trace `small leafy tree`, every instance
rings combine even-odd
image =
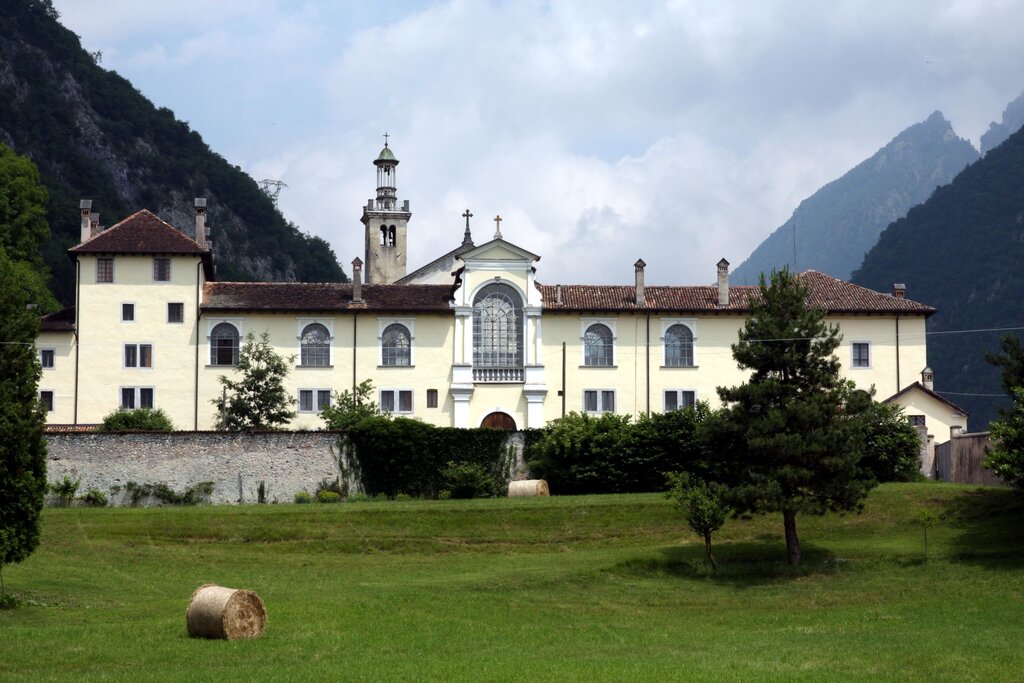
[[[296,401],[285,391],[284,380],[289,372],[289,364],[294,361],[294,355],[286,359],[275,352],[269,340],[269,333],[265,332],[257,340],[251,332],[240,350],[237,368],[241,375],[241,379],[235,380],[223,375],[218,378],[225,391],[224,395],[212,401],[218,412],[217,428],[232,431],[263,429],[276,429],[290,421],[297,414],[290,408]]]
[[[876,402],[867,392],[855,392],[850,401],[850,411],[858,416],[858,420],[863,429],[863,454],[859,465],[871,473],[878,482],[912,481],[920,477],[920,440],[916,431],[903,413],[903,408],[899,405]]]
[[[938,516],[931,510],[925,508],[918,511],[914,519],[915,523],[921,526],[923,531],[924,554],[926,561],[928,558],[928,531],[935,525],[938,520]]]
[[[119,408],[105,416],[98,430],[106,432],[121,431],[148,431],[169,432],[174,430],[173,423],[162,409],[152,409],[148,408],[130,409]]]
[[[994,446],[985,459],[984,466],[1015,488],[1024,490],[1024,387],[1017,387],[1014,391],[1014,400],[1011,410],[999,419],[990,423],[990,433]]]
[[[724,524],[729,509],[707,483],[684,472],[674,472],[666,475],[670,487],[665,496],[674,501],[683,513],[690,528],[704,540],[707,559],[713,570],[717,570],[717,564],[712,552],[712,534]]]
[[[857,419],[863,404],[852,384],[839,378],[839,360],[833,355],[841,339],[838,328],[825,324],[823,312],[807,305],[807,289],[786,269],[772,273],[768,282],[761,274],[759,297],[752,302],[752,313],[731,349],[740,368],[752,371],[749,381],[737,387],[719,387],[718,392],[726,407],[705,423],[715,451],[723,454],[719,472],[725,498],[736,514],[782,512],[789,562],[795,566],[801,562],[801,553],[796,524],[797,513],[821,515],[827,512],[859,509],[866,494],[876,483],[871,474],[859,466],[865,431]]]
[[[335,392],[332,404],[321,411],[320,416],[325,422],[328,429],[343,431],[349,430],[364,419],[390,416],[381,411],[374,397],[373,383],[369,380],[364,380],[351,391]]]

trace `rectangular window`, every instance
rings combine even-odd
[[[167,314],[167,323],[183,323],[184,319],[184,313],[183,315],[184,303],[168,303]]]
[[[120,401],[120,407],[126,409],[146,408],[151,409],[154,407],[154,389],[151,387],[121,387],[120,392],[121,396]]]
[[[160,282],[168,282],[171,278],[171,262],[169,258],[159,257],[155,257],[153,261],[153,280]]]
[[[114,280],[114,261],[112,257],[101,257],[97,259],[96,283],[112,283]]]
[[[299,389],[299,412],[320,412],[331,405],[331,389]]]
[[[924,415],[909,415],[908,417],[909,423],[913,426],[926,426],[926,420]]]
[[[55,349],[40,349],[40,364],[43,369],[50,369],[54,368],[55,360]]]
[[[135,319],[135,305],[132,303],[122,303],[121,308],[121,322],[133,322]]]
[[[427,408],[437,408],[438,404],[438,390],[434,389],[427,389]]]
[[[382,390],[380,393],[380,407],[382,412],[393,413],[413,413],[413,392],[410,390]]]
[[[50,390],[45,390],[40,392],[40,400],[44,405],[46,412],[54,412],[54,392]]]
[[[152,368],[152,344],[125,344],[124,349],[124,367],[129,368]]]
[[[691,407],[695,404],[695,392],[687,390],[666,390],[664,393],[664,408],[665,412]]]
[[[852,342],[852,366],[856,368],[870,368],[870,344],[867,342]]]
[[[584,390],[584,411],[588,413],[594,413],[615,412],[615,390]]]

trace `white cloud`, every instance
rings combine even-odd
[[[360,210],[374,190],[373,158],[387,129],[399,158],[399,194],[411,200],[410,264],[423,263],[461,241],[463,209],[472,209],[477,242],[494,233],[490,218],[501,212],[505,237],[542,255],[538,276],[545,282],[628,282],[637,256],[647,260],[649,282],[711,282],[718,257],[737,264],[809,194],[868,156],[904,128],[941,108],[963,135],[976,139],[1022,87],[1024,9],[1012,3],[920,0],[898,3],[715,2],[488,2],[476,0],[353,8],[279,2],[261,4],[258,16],[246,2],[137,3],[118,0],[79,12],[80,3],[57,3],[74,30],[82,31],[91,50],[100,46],[120,71],[203,133],[214,148],[260,177],[280,178],[290,185],[281,196],[281,207],[299,225],[330,240],[344,264],[362,251]]]

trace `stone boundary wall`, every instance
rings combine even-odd
[[[108,495],[111,505],[127,505],[130,501],[124,488],[129,480],[138,484],[163,483],[179,493],[200,482],[214,481],[210,503],[256,503],[259,483],[265,481],[267,502],[291,503],[296,492],[306,490],[312,494],[323,478],[332,480],[340,474],[337,458],[337,434],[328,432],[227,433],[223,432],[173,432],[165,433],[48,433],[48,482],[60,482],[65,475],[81,480],[78,496],[94,487]],[[119,493],[110,495],[114,487],[122,489]]]
[[[61,482],[65,476],[80,480],[77,496],[82,496],[92,487],[108,495],[110,506],[130,505],[130,499],[125,488],[129,480],[138,484],[165,484],[179,494],[200,482],[213,481],[214,488],[209,500],[213,504],[257,503],[259,483],[265,483],[267,502],[292,503],[296,492],[305,490],[313,495],[320,480],[340,478],[338,434],[324,431],[303,432],[232,433],[222,432],[118,433],[84,432],[54,432],[45,434],[48,444],[47,482]],[[524,438],[522,432],[510,432],[507,443],[514,451],[506,476],[510,480],[525,469],[523,454]],[[349,490],[356,493],[362,489],[359,482],[349,478]],[[48,503],[56,503],[56,496],[49,496]]]

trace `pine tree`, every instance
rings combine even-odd
[[[782,512],[789,563],[797,565],[802,560],[796,522],[797,513],[817,514],[857,509],[875,481],[859,464],[864,431],[857,420],[855,388],[840,377],[838,360],[833,354],[841,339],[837,327],[825,324],[823,312],[807,306],[807,289],[787,269],[772,273],[768,283],[762,274],[759,300],[752,304],[752,313],[731,349],[739,367],[753,371],[748,382],[736,387],[717,389],[726,406],[709,426],[717,452],[724,456],[720,471],[724,498],[736,514]]]
[[[269,340],[269,334],[264,332],[258,341],[250,332],[240,350],[237,368],[242,375],[238,381],[221,375],[219,381],[225,389],[224,395],[212,401],[218,411],[217,428],[234,431],[262,429],[277,429],[296,416],[295,411],[291,410],[294,400],[284,388],[284,381],[289,371],[289,364],[294,360],[294,356],[286,359],[275,352]]]
[[[43,434],[45,414],[37,392],[41,372],[36,353],[35,342],[39,329],[38,314],[27,306],[33,301],[31,289],[22,279],[16,262],[9,259],[4,248],[0,247],[0,331],[0,390],[0,566],[25,560],[39,544],[39,520],[46,490],[46,446]]]

